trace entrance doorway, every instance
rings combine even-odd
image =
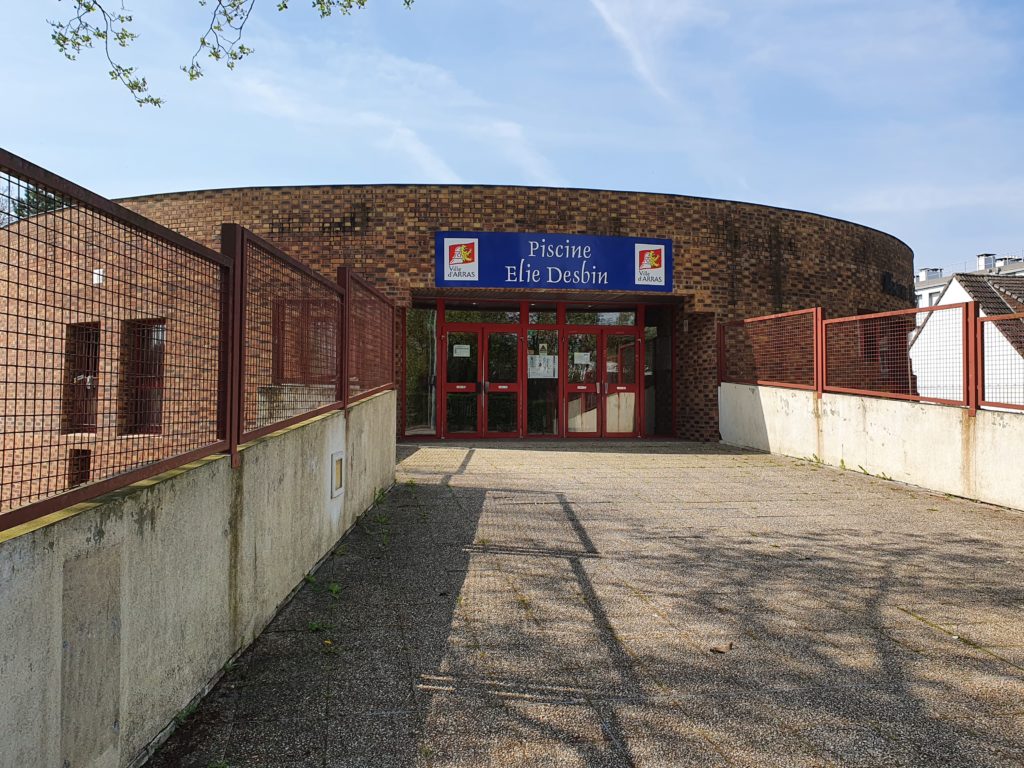
[[[511,303],[438,299],[432,305],[420,304],[409,311],[406,326],[404,434],[411,436],[433,435],[440,438],[602,438],[670,435],[673,375],[670,358],[654,352],[669,349],[671,305],[601,304],[520,301]],[[651,315],[652,323],[645,323],[645,314]]]
[[[637,379],[639,352],[639,336],[635,329],[573,329],[568,329],[565,362],[565,407],[567,436],[594,437],[634,437],[639,435],[638,422],[639,389]]]
[[[461,323],[450,324],[443,334],[445,341],[445,377],[443,387],[444,435],[454,437],[519,437],[519,425],[521,384],[520,365],[520,330],[515,328]]]

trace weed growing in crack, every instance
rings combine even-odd
[[[185,707],[174,716],[174,720],[177,726],[181,727],[195,714],[199,707],[199,702],[195,701]]]

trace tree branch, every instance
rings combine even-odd
[[[70,0],[74,10],[67,21],[48,21],[51,28],[51,37],[59,52],[73,62],[84,49],[95,47],[96,41],[101,41],[110,69],[109,76],[125,86],[139,105],[161,106],[165,100],[150,94],[146,78],[138,75],[136,68],[123,65],[116,60],[111,42],[125,49],[139,37],[131,28],[134,20],[121,1],[119,11],[111,12],[104,7],[105,0]],[[217,62],[224,61],[228,69],[234,69],[239,61],[252,53],[253,49],[242,43],[243,31],[257,0],[197,0],[200,6],[211,8],[210,22],[189,63],[180,69],[194,82],[205,74],[199,60],[204,54]],[[312,0],[312,5],[322,19],[336,13],[347,15],[366,6],[370,0]],[[277,11],[287,11],[290,0],[277,0]],[[405,8],[410,8],[415,0],[401,0]]]

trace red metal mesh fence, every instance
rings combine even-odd
[[[901,399],[935,402],[954,405],[966,405],[966,365],[965,304],[952,305],[827,320],[823,323],[825,358],[823,391],[872,395]]]
[[[220,403],[222,294],[228,260],[13,156],[0,152],[0,451],[0,528],[23,520],[3,513],[76,489],[65,504],[108,490],[114,477],[122,484],[138,478],[137,470],[166,468],[167,462],[221,447]]]
[[[720,326],[719,337],[720,378],[722,382],[770,385],[808,389],[815,388],[815,332],[817,309],[800,310],[800,311],[725,323]]]
[[[325,278],[315,274],[270,244],[244,231],[245,281],[243,439],[251,439],[294,417],[331,406],[339,406],[337,389],[341,332],[342,304],[338,288]]]
[[[343,305],[344,289],[236,224],[222,230],[229,255],[215,252],[0,149],[0,531],[218,451],[236,451],[237,444],[321,412],[342,408],[345,394],[354,399],[394,386],[394,309],[392,303],[355,274],[345,273],[350,302]],[[343,335],[345,310],[351,319],[352,335]],[[339,385],[344,366],[349,370],[347,389]]]
[[[395,355],[394,334],[395,317],[393,304],[386,298],[354,274],[350,274],[346,294],[348,327],[347,332],[348,358],[347,373],[349,402],[381,390],[394,387],[394,359]]]
[[[979,320],[980,382],[980,404],[988,407],[1024,410],[1024,313],[983,318]]]

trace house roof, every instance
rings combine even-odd
[[[978,303],[979,308],[986,317],[1024,312],[1024,275],[999,275],[955,274],[954,279],[958,281],[971,298]],[[1015,319],[995,322],[999,331],[1019,354],[1024,355],[1024,319]]]
[[[991,316],[1024,312],[1024,275],[990,275],[959,273],[953,276],[973,300],[977,302],[985,316]]]

